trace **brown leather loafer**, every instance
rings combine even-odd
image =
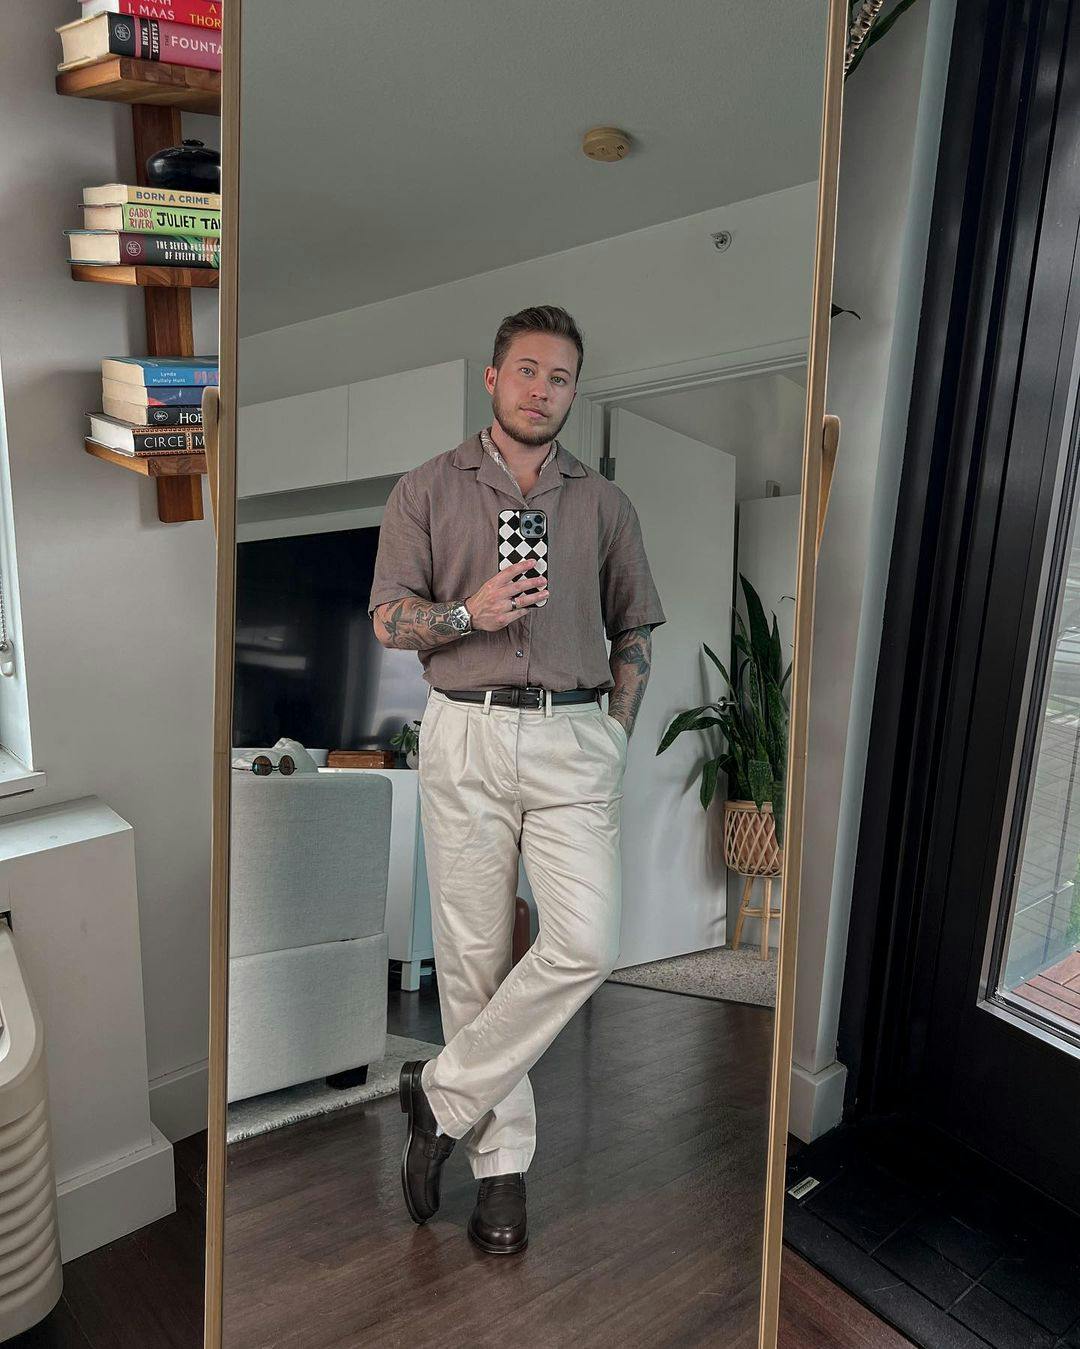
[[[408,1116],[408,1131],[402,1159],[401,1174],[403,1193],[410,1217],[420,1225],[430,1219],[439,1208],[441,1168],[454,1147],[456,1139],[448,1134],[436,1135],[437,1122],[421,1083],[421,1074],[425,1060],[404,1062],[399,1079],[399,1098],[402,1110]]]
[[[527,1229],[525,1176],[520,1172],[480,1178],[477,1202],[468,1224],[468,1234],[473,1243],[486,1252],[493,1254],[512,1254],[523,1250],[528,1242]]]

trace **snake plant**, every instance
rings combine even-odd
[[[671,721],[655,753],[664,752],[682,732],[717,727],[724,746],[720,754],[705,761],[701,772],[700,801],[707,810],[715,795],[719,774],[726,773],[730,797],[753,800],[758,808],[771,801],[778,841],[782,843],[788,732],[788,708],[784,692],[792,671],[790,663],[784,668],[776,613],[768,623],[758,593],[744,575],[739,577],[745,601],[747,621],[736,610],[732,665],[734,678],[707,643],[702,646],[724,680],[725,692],[718,700],[680,713]]]

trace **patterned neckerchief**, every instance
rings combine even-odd
[[[484,428],[480,433],[481,442],[485,450],[503,469],[508,474],[518,487],[520,492],[520,484],[488,434],[488,430]],[[557,440],[553,440],[548,454],[540,468],[541,473],[556,455],[558,446]]]

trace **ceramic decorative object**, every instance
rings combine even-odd
[[[157,152],[146,161],[147,185],[189,191],[219,193],[221,189],[221,155],[198,139],[186,139],[178,146],[168,147]]]

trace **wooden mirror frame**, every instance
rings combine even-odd
[[[796,595],[792,684],[789,726],[788,769],[777,988],[774,1022],[766,1194],[759,1324],[759,1349],[774,1349],[778,1335],[788,1123],[795,1002],[795,987],[809,723],[812,638],[816,594],[816,565],[839,444],[840,422],[825,414],[833,281],[848,0],[830,0],[825,55],[816,234],[812,288]]]
[[[809,712],[811,640],[815,602],[816,561],[838,444],[839,422],[825,415],[844,69],[848,7],[846,0],[829,0],[825,51],[818,198],[808,355],[788,767],[787,824],[771,1078],[771,1094],[759,1322],[759,1349],[775,1349],[778,1328],[787,1140]],[[204,1349],[222,1349],[227,1106],[228,914],[236,558],[236,402],[238,347],[238,258],[240,198],[241,58],[242,0],[231,0],[224,6],[221,130],[223,216],[219,300],[219,396],[208,427],[208,465],[217,544],[211,853],[209,1094],[204,1306]]]
[[[221,103],[222,231],[219,288],[219,394],[213,417],[212,440],[206,447],[216,542],[211,848],[208,1132],[204,1282],[204,1349],[220,1349],[222,1342],[226,1164],[229,893],[229,868],[235,621],[236,525],[236,400],[238,351],[238,288],[241,25],[242,0],[230,0],[223,8],[223,57]]]

